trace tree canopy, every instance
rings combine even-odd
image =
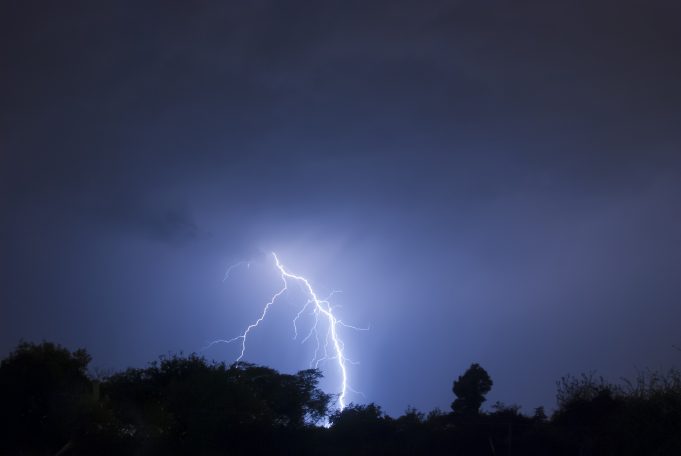
[[[342,411],[333,408],[333,397],[318,388],[321,372],[312,368],[288,375],[267,367],[246,363],[231,364],[209,361],[195,354],[163,357],[142,368],[130,368],[102,378],[93,378],[88,372],[90,357],[84,349],[72,351],[48,341],[40,344],[22,343],[0,363],[0,454],[118,455],[123,454],[165,455],[172,454],[322,454],[327,455],[422,454],[473,455],[506,454],[541,455],[598,455],[681,454],[681,374],[676,370],[665,374],[649,373],[619,387],[592,375],[562,378],[557,393],[557,408],[550,416],[539,406],[530,417],[523,414],[520,407],[497,402],[487,411],[480,409],[493,383],[486,371],[475,363],[452,383],[456,397],[451,414],[436,410],[426,414],[410,406],[399,418],[388,416],[378,404],[351,404]]]
[[[463,415],[473,415],[478,414],[482,403],[486,400],[485,396],[491,389],[493,383],[488,373],[478,363],[473,363],[464,374],[460,376],[454,381],[452,389],[457,398],[451,405],[454,412]]]

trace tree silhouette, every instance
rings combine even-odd
[[[469,367],[467,371],[454,382],[452,389],[457,398],[451,405],[454,412],[458,414],[468,416],[478,414],[482,403],[486,400],[485,396],[491,389],[493,383],[487,372],[478,364],[474,363]]]
[[[83,431],[84,420],[89,420],[88,408],[91,391],[91,383],[87,376],[87,368],[91,357],[82,349],[71,352],[65,348],[55,344],[44,342],[40,344],[22,343],[5,359],[0,364],[0,437],[0,452],[12,452],[18,448],[50,453],[56,452]]]
[[[271,368],[242,362],[228,366],[223,363],[209,362],[198,355],[165,357],[143,369],[128,369],[107,379],[102,386],[103,393],[110,402],[119,425],[128,434],[131,448],[144,447],[151,453],[166,454],[176,452],[189,455],[194,452],[209,453],[230,450],[239,454],[250,448],[255,452],[269,452],[273,433],[283,433],[301,430],[327,416],[331,397],[317,388],[321,373],[314,369],[301,371],[295,374],[282,374]]]
[[[494,454],[520,454],[530,456],[583,454],[652,455],[681,454],[681,371],[646,372],[620,386],[590,375],[564,377],[558,385],[558,408],[549,418],[541,406],[530,417],[521,413],[519,406],[495,403],[488,412],[479,410],[493,384],[485,369],[474,363],[452,385],[457,398],[452,405],[455,413],[445,414],[436,409],[426,415],[410,406],[402,416],[392,419],[376,403],[354,404],[330,414],[331,396],[317,388],[322,373],[313,369],[286,375],[268,367],[241,362],[230,365],[207,360],[197,355],[163,357],[143,368],[132,368],[94,380],[87,375],[89,356],[84,350],[70,351],[58,345],[45,342],[40,344],[22,343],[0,363],[0,455],[57,454],[61,456],[139,454],[149,455],[222,454],[246,455],[277,454],[372,455],[376,454],[409,455],[417,454],[483,456]]]

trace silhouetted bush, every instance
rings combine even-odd
[[[641,454],[654,455],[681,454],[681,376],[678,371],[672,370],[665,374],[655,373],[641,373],[634,382],[626,382],[624,387],[615,385],[588,374],[578,378],[566,377],[559,382],[558,395],[558,409],[554,414],[552,422],[562,432],[566,447],[572,447],[582,455],[608,454],[635,455]]]

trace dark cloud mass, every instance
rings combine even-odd
[[[372,328],[370,332],[347,335],[348,351],[362,364],[353,369],[353,385],[394,414],[408,406],[448,408],[452,380],[474,361],[486,367],[495,382],[490,400],[519,400],[526,410],[538,405],[554,406],[554,382],[563,374],[594,370],[615,379],[641,368],[678,366],[681,277],[681,47],[681,6],[672,1],[489,1],[295,2],[3,2],[0,10],[0,349],[7,353],[21,337],[88,347],[103,369],[137,365],[168,351],[195,351],[213,338],[232,337],[252,320],[278,282],[263,253],[276,248],[291,269],[307,275],[323,290],[342,289],[343,318]],[[291,330],[286,307],[254,340],[250,360],[288,371],[304,368],[307,354],[296,346],[284,351]],[[227,265],[250,258],[260,265],[222,282]],[[221,346],[206,355],[232,361],[237,347]]]

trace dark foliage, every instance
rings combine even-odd
[[[93,403],[91,395],[92,388],[86,370],[91,358],[84,350],[77,350],[72,353],[60,346],[50,343],[35,344],[21,343],[0,365],[0,449],[5,453],[23,449],[29,452],[44,453],[55,453],[88,425],[88,420]]]
[[[209,363],[194,354],[187,357],[172,356],[153,363],[146,369],[131,369],[112,376],[102,386],[102,392],[110,407],[129,448],[144,448],[153,453],[208,453],[222,449],[239,450],[245,452],[271,441],[275,436],[291,435],[318,422],[327,415],[330,398],[316,387],[321,375],[318,370],[306,370],[293,375],[281,374],[270,368],[244,363],[227,366],[223,363]]]
[[[290,376],[269,368],[246,363],[224,365],[195,355],[166,357],[141,369],[129,369],[95,381],[86,372],[91,357],[83,350],[73,352],[52,343],[33,344],[21,343],[0,365],[0,453],[10,455],[41,454],[82,455],[230,454],[421,455],[664,455],[681,454],[681,374],[676,370],[666,374],[646,373],[620,387],[590,375],[563,378],[558,384],[558,408],[550,418],[541,406],[530,416],[522,415],[519,406],[496,402],[487,413],[479,409],[493,383],[484,369],[475,363],[454,382],[454,412],[448,414],[435,409],[426,415],[411,407],[397,419],[386,415],[377,404],[352,405],[330,414],[331,397],[318,389],[319,370],[306,370]]]
[[[453,383],[453,391],[457,398],[451,405],[454,412],[463,415],[469,416],[478,414],[482,403],[486,400],[485,396],[491,389],[493,383],[487,372],[478,364],[475,363],[470,366],[468,370]]]

